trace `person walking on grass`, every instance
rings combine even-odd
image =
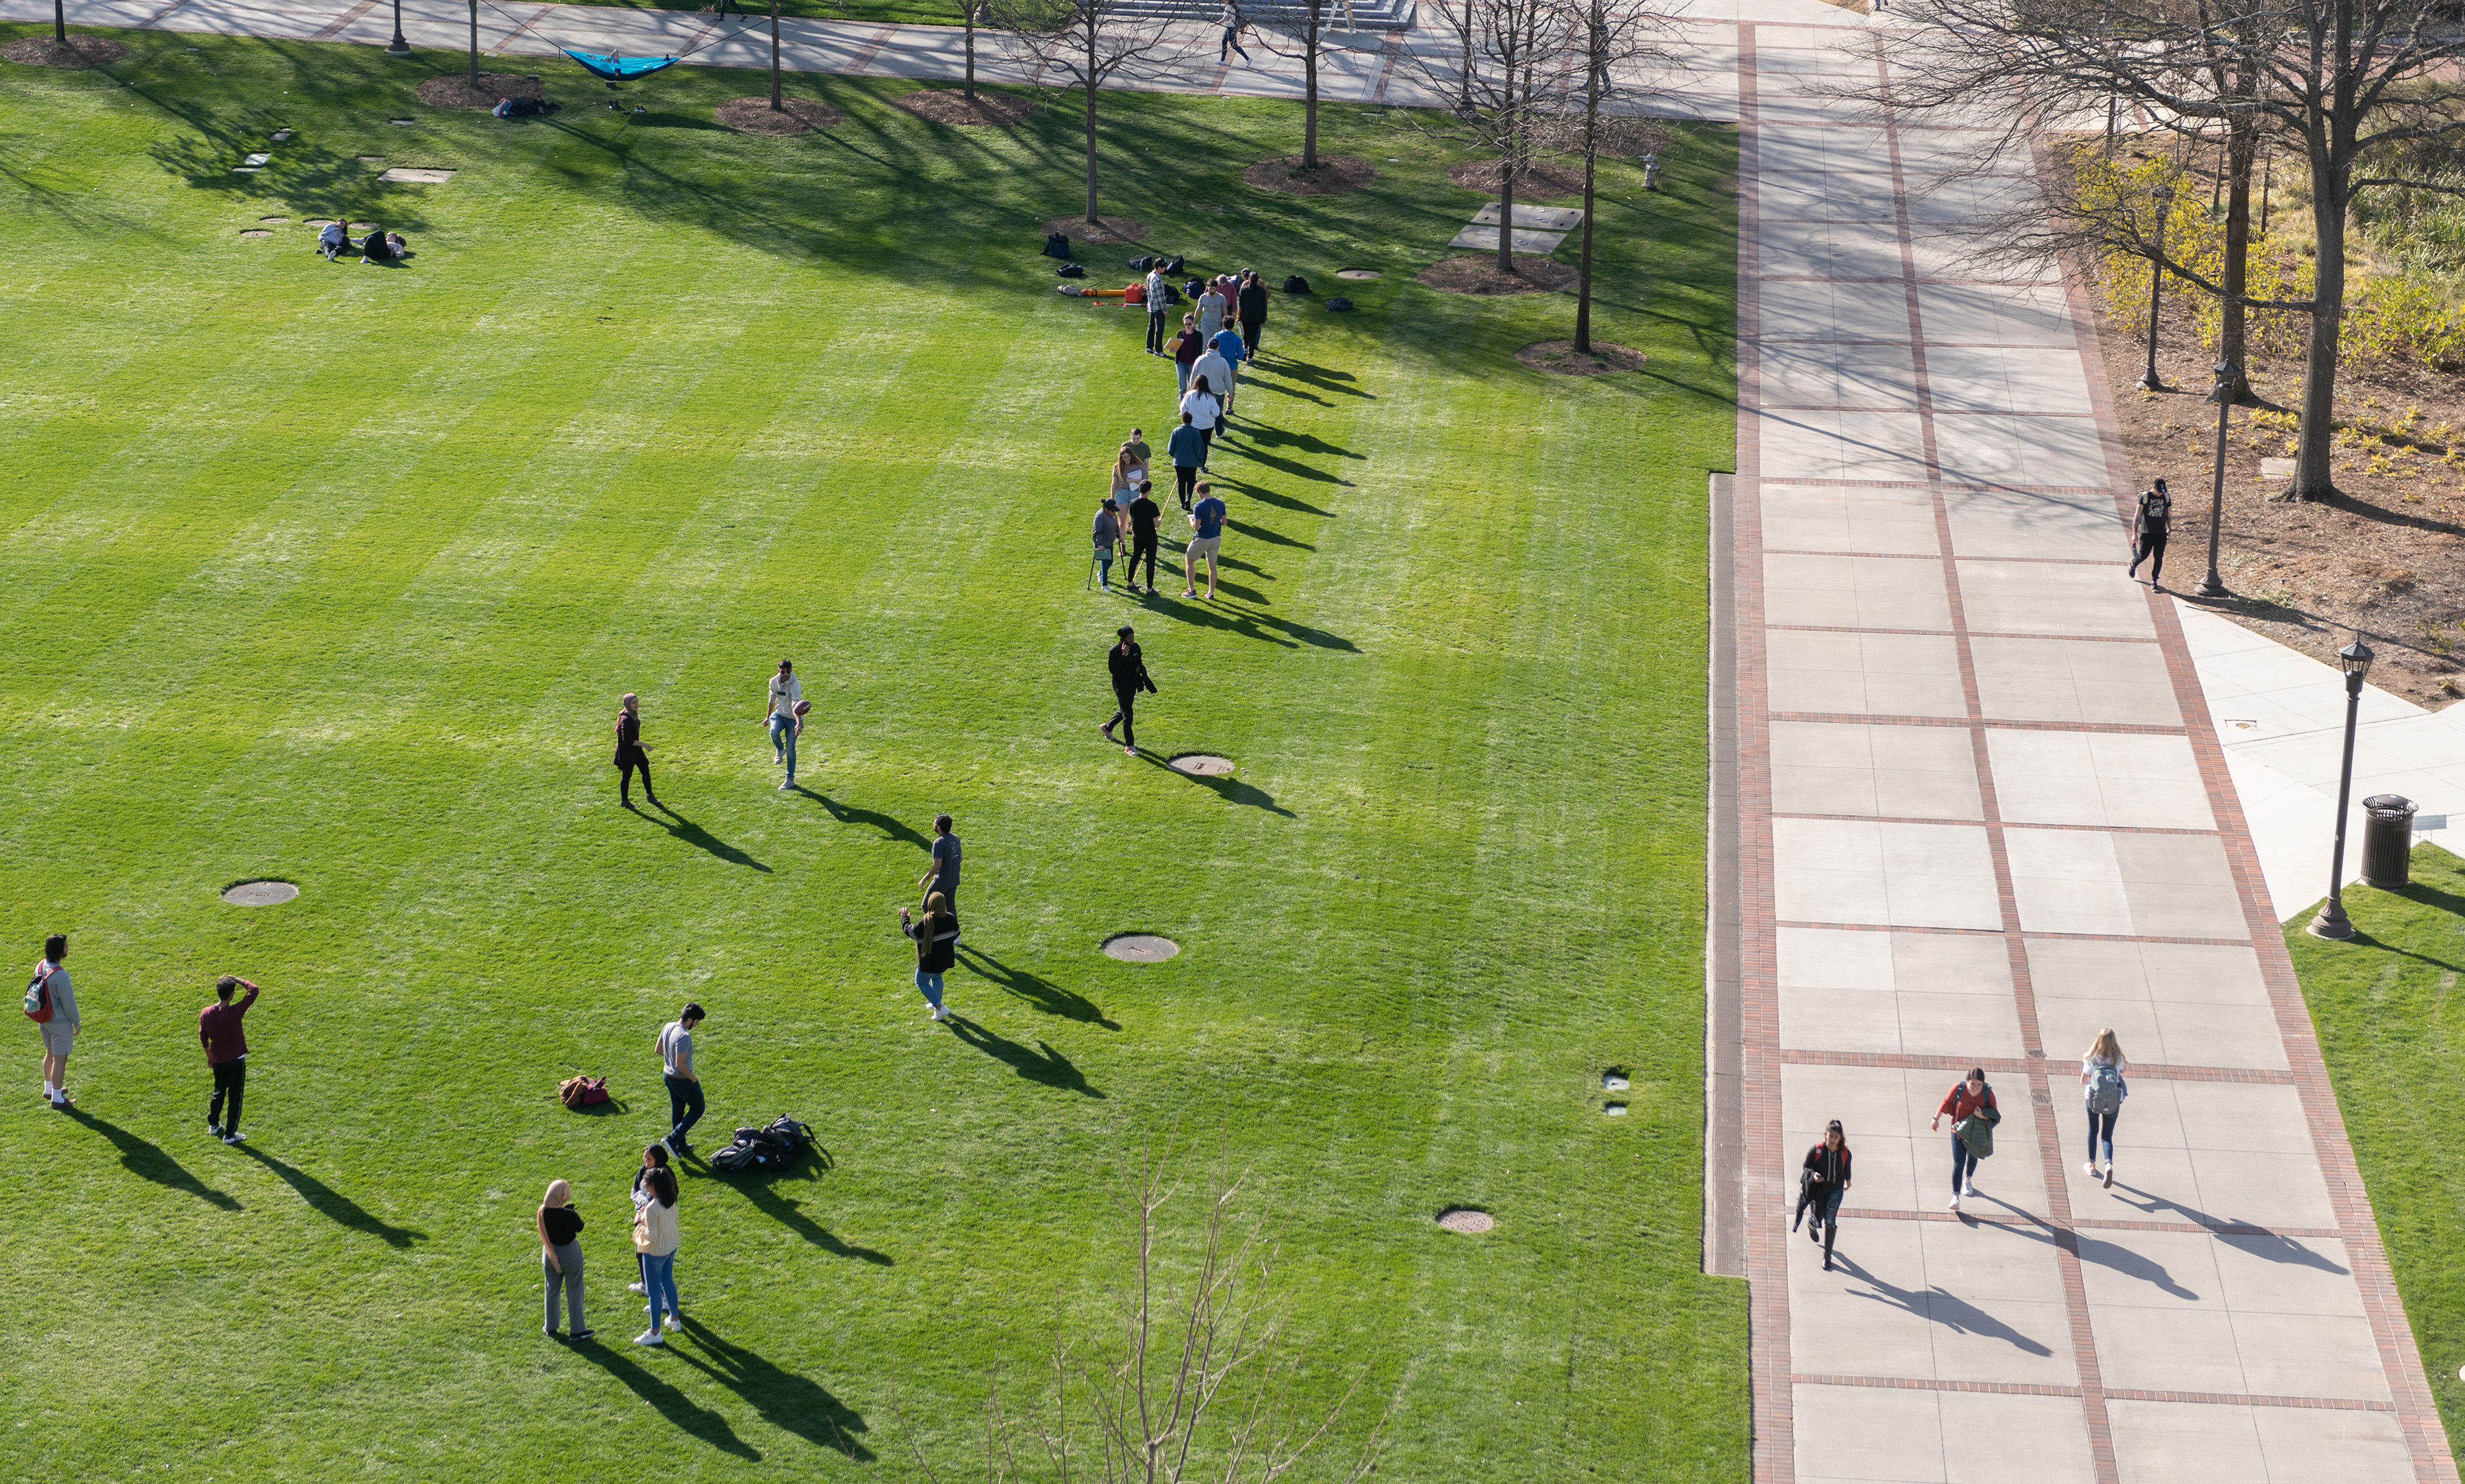
[[[633,1225],[634,1249],[641,1258],[650,1325],[633,1342],[638,1345],[655,1346],[665,1343],[662,1332],[681,1329],[674,1264],[680,1238],[677,1214],[678,1187],[674,1169],[663,1167],[653,1170],[644,1184],[651,1198],[636,1208]]]
[[[1147,313],[1147,328],[1146,350],[1150,355],[1162,355],[1168,323],[1169,305],[1166,278],[1159,262],[1148,270],[1144,284],[1144,302]]]
[[[1206,337],[1201,333],[1197,317],[1191,314],[1185,314],[1181,331],[1172,340],[1167,347],[1174,361],[1177,383],[1177,396],[1188,391],[1194,365],[1206,346]]]
[[[938,813],[933,820],[934,838],[929,846],[930,861],[927,872],[918,879],[917,885],[928,901],[933,893],[940,893],[950,909],[954,911],[959,890],[963,849],[961,841],[952,831],[953,818],[946,813]]]
[[[589,1339],[594,1332],[584,1322],[584,1261],[578,1239],[586,1222],[570,1203],[570,1186],[565,1179],[556,1179],[548,1185],[535,1218],[542,1248],[544,1295],[544,1334],[550,1338]],[[569,1314],[569,1336],[560,1336],[558,1325],[561,1291]]]
[[[1152,484],[1142,482],[1138,488],[1138,498],[1128,506],[1131,550],[1127,567],[1126,591],[1138,591],[1137,576],[1141,562],[1144,562],[1146,569],[1146,595],[1155,596],[1155,568],[1158,544],[1160,508],[1151,497]]]
[[[2088,1160],[2082,1169],[2092,1178],[2101,1177],[2103,1185],[2110,1188],[2114,1182],[2114,1127],[2128,1091],[2126,1079],[2128,1063],[2113,1028],[2102,1029],[2082,1059],[2081,1074],[2088,1127]],[[2101,1143],[2103,1159],[2101,1172],[2099,1158]]]
[[[631,1200],[636,1212],[653,1198],[648,1191],[648,1181],[653,1171],[669,1168],[669,1156],[664,1144],[655,1142],[645,1147],[642,1159],[633,1175]],[[647,1295],[647,1279],[641,1269],[640,1257],[637,1252],[637,1280],[628,1285],[630,1293],[639,1296]]]
[[[1202,482],[1196,486],[1199,498],[1195,507],[1188,516],[1193,534],[1184,552],[1186,585],[1183,598],[1195,598],[1195,573],[1197,563],[1203,559],[1209,575],[1208,601],[1215,601],[1216,595],[1221,531],[1228,516],[1224,501],[1213,494],[1211,483]]]
[[[1181,400],[1180,410],[1199,432],[1202,441],[1199,470],[1207,469],[1212,442],[1218,432],[1221,404],[1211,388],[1214,385],[1207,374],[1194,367],[1190,389]]]
[[[2149,587],[2161,590],[2162,567],[2170,527],[2170,498],[2165,478],[2154,479],[2152,487],[2140,495],[2133,520],[2132,559],[2126,569],[2128,575],[2136,576],[2138,566],[2144,561],[2150,565]]]
[[[213,1079],[208,1113],[209,1132],[230,1145],[245,1141],[239,1127],[246,1074],[247,1046],[243,1017],[259,997],[259,986],[237,976],[224,975],[215,982],[216,1002],[202,1008],[199,1015],[199,1037]],[[243,986],[248,992],[235,1004],[233,995]]]
[[[1807,1152],[1802,1163],[1802,1186],[1801,1214],[1811,1213],[1808,1233],[1810,1241],[1820,1241],[1824,1253],[1824,1271],[1832,1271],[1839,1207],[1852,1181],[1852,1157],[1840,1120],[1830,1120],[1822,1140]]]
[[[1201,352],[1192,368],[1192,384],[1196,385],[1202,380],[1219,403],[1218,420],[1214,432],[1219,437],[1225,431],[1225,419],[1229,418],[1233,382],[1233,372],[1231,363],[1225,358],[1217,345],[1210,344]],[[1218,342],[1225,337],[1219,331]]]
[[[928,1019],[938,1022],[949,1018],[943,1000],[945,974],[953,965],[961,932],[958,919],[943,894],[935,892],[925,897],[922,919],[912,919],[908,909],[901,907],[899,913],[900,931],[914,942],[916,954],[915,984],[928,1003]]]
[[[783,791],[794,788],[796,765],[796,745],[808,707],[801,695],[801,684],[793,673],[792,662],[783,658],[767,686],[766,725],[774,748],[774,763],[785,763],[785,776],[778,787]]]
[[[1229,62],[1231,55],[1237,53],[1246,63],[1252,60],[1239,42],[1239,34],[1249,25],[1233,0],[1227,0],[1220,18],[1222,28],[1222,43],[1219,54],[1219,63]]]
[[[1191,510],[1194,483],[1206,460],[1207,451],[1205,435],[1195,427],[1192,412],[1186,410],[1180,414],[1180,424],[1167,438],[1166,453],[1174,467],[1177,499],[1184,512]]]
[[[704,1113],[705,1099],[694,1054],[693,1032],[706,1016],[698,1003],[687,1003],[677,1020],[664,1025],[655,1040],[662,1059],[663,1080],[671,1099],[672,1129],[663,1141],[672,1156],[681,1158],[692,1153],[686,1135]]]
[[[1219,282],[1210,280],[1195,301],[1198,326],[1202,344],[1210,341],[1224,325],[1231,304]]]
[[[631,809],[630,787],[633,775],[638,769],[648,801],[656,808],[658,804],[653,786],[648,756],[649,744],[640,742],[640,720],[637,696],[632,692],[623,695],[614,725],[615,744],[613,763],[620,772],[620,807]]]
[[[1157,689],[1144,665],[1143,651],[1136,641],[1133,627],[1123,626],[1117,631],[1118,642],[1107,653],[1108,676],[1118,703],[1113,719],[1099,728],[1099,735],[1108,742],[1120,741],[1126,755],[1136,756],[1134,715],[1136,698],[1142,691],[1153,693]],[[1113,735],[1118,727],[1122,735],[1118,739]]]
[[[1953,1167],[1952,1193],[1948,1208],[1957,1211],[1963,1196],[1974,1196],[1973,1178],[1983,1149],[1990,1150],[1990,1128],[2000,1120],[1999,1106],[1981,1068],[1974,1068],[1946,1094],[1929,1126],[1939,1132],[1943,1118],[1947,1115],[1955,1120],[1951,1139]],[[1965,1130],[1964,1126],[1974,1118],[1983,1127]]]
[[[1237,396],[1238,368],[1247,358],[1247,349],[1239,334],[1228,325],[1210,339],[1209,346],[1224,363],[1223,378],[1214,384],[1221,389],[1224,417],[1229,420],[1233,411]]]
[[[33,970],[24,1004],[29,1017],[36,1019],[44,1052],[42,1061],[42,1088],[46,1101],[57,1111],[67,1111],[74,1103],[65,1087],[65,1073],[76,1036],[81,1032],[81,1020],[70,978],[63,965],[68,941],[64,934],[47,935],[41,958]]]
[[[1112,499],[1108,498],[1099,502],[1093,522],[1094,560],[1099,571],[1099,584],[1103,590],[1110,592],[1109,574],[1121,535],[1120,516]]]
[[[1245,270],[1236,297],[1236,306],[1247,358],[1254,361],[1258,357],[1260,339],[1267,315],[1269,296],[1262,277],[1257,269]]]

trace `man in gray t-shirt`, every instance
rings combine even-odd
[[[693,1030],[706,1017],[699,1004],[687,1003],[677,1020],[663,1026],[655,1040],[661,1056],[664,1081],[671,1097],[672,1130],[663,1141],[673,1156],[681,1157],[692,1152],[684,1137],[704,1112],[704,1097],[694,1056]]]
[[[937,892],[944,897],[946,905],[952,910],[956,910],[962,854],[961,843],[952,831],[952,817],[943,812],[934,818],[935,837],[929,847],[932,862],[926,873],[919,878],[918,885],[927,897]]]

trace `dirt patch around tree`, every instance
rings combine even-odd
[[[1100,225],[1090,225],[1082,215],[1055,217],[1045,222],[1043,230],[1047,234],[1063,233],[1075,241],[1099,245],[1135,243],[1144,240],[1148,231],[1146,225],[1135,219],[1116,216],[1099,216]]]
[[[1594,340],[1590,353],[1576,354],[1571,341],[1552,341],[1529,344],[1517,352],[1517,360],[1528,367],[1548,374],[1583,376],[1641,369],[1647,357],[1637,349]]]
[[[1520,203],[1580,196],[1584,188],[1582,171],[1544,161],[1532,161],[1518,168],[1516,175],[1516,198]],[[1502,188],[1503,161],[1490,160],[1458,165],[1448,169],[1449,181],[1459,188],[1497,195]]]
[[[972,102],[957,88],[921,88],[896,100],[897,106],[929,122],[955,126],[1006,126],[1021,122],[1033,113],[1033,105],[1026,100],[980,88]]]
[[[113,61],[131,55],[131,48],[115,38],[77,33],[63,43],[51,36],[22,37],[0,46],[0,58],[23,64],[60,67],[89,67]]]
[[[429,78],[419,84],[416,91],[419,101],[431,107],[490,110],[504,98],[543,98],[543,85],[536,76],[483,73],[476,89],[465,75]]]
[[[1302,170],[1299,156],[1279,157],[1256,162],[1243,171],[1244,182],[1256,188],[1291,194],[1320,196],[1344,194],[1361,188],[1376,178],[1377,172],[1368,162],[1353,156],[1321,154],[1316,169]]]
[[[1576,269],[1546,257],[1518,255],[1514,259],[1518,271],[1514,276],[1498,272],[1494,254],[1442,259],[1415,276],[1421,284],[1445,292],[1474,296],[1495,296],[1552,292],[1572,286],[1579,277]]]
[[[772,111],[767,96],[733,99],[715,109],[716,122],[739,133],[776,136],[792,135],[837,124],[843,121],[843,114],[825,102],[811,99],[783,98],[779,111]]]

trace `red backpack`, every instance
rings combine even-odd
[[[38,1023],[50,1023],[55,1017],[55,1006],[48,987],[48,980],[56,968],[47,961],[38,963],[30,982],[24,1000],[24,1011],[27,1017]]]
[[[611,1096],[606,1089],[606,1077],[576,1076],[565,1080],[560,1086],[559,1096],[565,1107],[575,1110],[611,1101]]]

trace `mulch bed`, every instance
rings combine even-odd
[[[1498,273],[1494,254],[1442,259],[1415,276],[1422,284],[1445,292],[1475,296],[1496,296],[1548,292],[1571,287],[1578,280],[1578,270],[1546,257],[1519,255],[1514,258],[1518,271],[1514,276]]]
[[[1353,156],[1321,154],[1316,169],[1304,172],[1300,167],[1300,156],[1279,157],[1257,162],[1244,169],[1244,182],[1256,188],[1299,195],[1337,195],[1360,189],[1378,176],[1372,165]]]
[[[1527,202],[1580,196],[1584,188],[1582,171],[1543,161],[1532,161],[1520,167],[1516,173],[1516,199]],[[1503,161],[1489,160],[1459,165],[1449,168],[1448,179],[1458,188],[1496,194],[1501,190]]]
[[[1647,357],[1634,348],[1595,340],[1589,354],[1575,354],[1572,341],[1551,341],[1529,344],[1517,352],[1517,359],[1527,367],[1549,374],[1582,376],[1640,369]]]
[[[433,107],[488,110],[506,98],[543,98],[543,85],[536,76],[482,73],[477,89],[470,84],[467,75],[433,78],[420,83],[416,90],[419,102]]]
[[[70,36],[65,44],[50,36],[22,37],[0,46],[0,58],[23,64],[61,67],[82,67],[99,65],[131,55],[131,49],[122,41],[102,36],[78,34]]]
[[[1081,214],[1056,217],[1047,221],[1042,229],[1046,234],[1064,233],[1075,241],[1096,244],[1121,244],[1141,241],[1147,235],[1148,228],[1137,219],[1115,216],[1099,216],[1100,226],[1090,225]]]
[[[924,87],[896,99],[897,106],[932,122],[959,126],[1007,126],[1025,121],[1035,109],[1027,100],[979,88],[972,102],[959,89]]]
[[[733,99],[715,109],[716,122],[741,133],[775,136],[792,135],[841,123],[844,117],[836,108],[815,99],[783,98],[779,111],[773,111],[766,96]]]

